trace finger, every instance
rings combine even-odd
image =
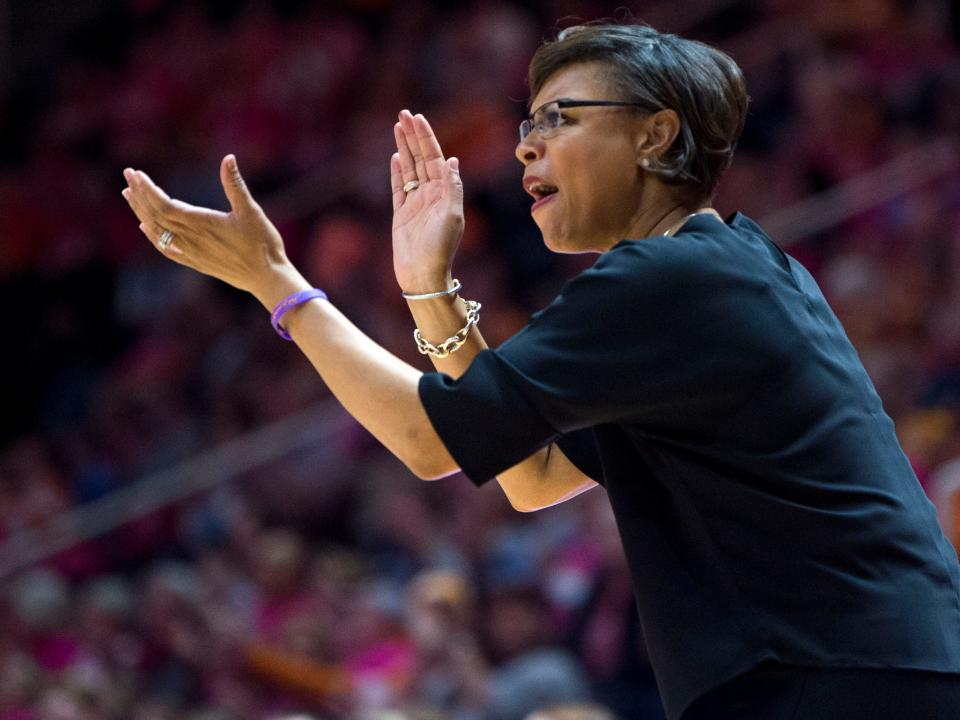
[[[137,181],[145,181],[158,196],[165,200],[170,200],[169,196],[155,183],[145,171],[126,168],[123,173],[125,178],[129,184],[133,185]]]
[[[148,205],[146,205],[145,200],[135,189],[137,182],[134,171],[128,168],[124,170],[124,176],[128,183],[128,187],[123,190],[121,194],[127,202],[134,213],[141,222],[151,219],[153,214]]]
[[[463,185],[459,170],[459,159],[455,157],[451,157],[445,163],[445,168],[447,172],[448,188],[455,200],[462,206],[463,198]]]
[[[145,206],[142,197],[138,197],[129,187],[122,191],[122,196],[126,199],[137,218],[140,224],[141,228],[155,228],[153,243],[156,245],[163,230],[168,228],[173,224],[168,221],[158,219],[156,215],[152,210]],[[184,229],[178,226],[175,232],[183,232]]]
[[[232,210],[238,213],[258,208],[239,170],[234,154],[229,154],[223,158],[220,168],[220,179]]]
[[[405,198],[405,194],[403,191],[403,179],[399,153],[394,153],[391,157],[390,161],[391,181],[391,191],[394,212],[401,207]]]
[[[161,239],[164,229],[154,223],[146,222],[140,222],[139,228],[152,244],[162,255],[171,257],[171,259],[179,259],[175,256],[183,256],[183,250],[181,246],[182,239],[175,234],[170,244],[165,248],[161,246]]]
[[[163,222],[174,223],[189,226],[192,221],[192,211],[199,209],[193,206],[171,198],[145,171],[139,170],[134,172],[138,181],[135,187],[135,192],[138,192],[145,203]]]
[[[142,205],[142,201],[133,193],[132,189],[128,187],[122,191],[122,195],[139,221],[143,222],[151,220],[152,216]]]
[[[160,238],[162,234],[162,230],[155,224],[149,221],[143,221],[138,226],[140,230],[157,250],[163,254],[164,252],[160,245]]]
[[[150,207],[146,205],[142,184],[142,179],[137,177],[137,173],[129,168],[124,171],[124,175],[132,185],[139,185],[141,190],[139,194],[131,187],[125,188],[121,193],[139,220],[139,228],[160,253],[171,256],[182,255],[182,240],[184,236],[175,234],[170,243],[164,249],[160,245],[160,240],[164,231],[170,229],[157,221],[156,215]]]
[[[402,123],[398,122],[394,127],[395,137],[397,145],[402,177],[403,181],[406,182],[417,179],[417,173],[414,159],[408,143],[406,133],[403,128]]]
[[[416,136],[426,172],[430,179],[441,179],[443,175],[444,159],[442,151],[435,134],[425,116],[418,113],[413,119]]]
[[[191,228],[196,222],[195,213],[197,209],[185,203],[173,200],[142,170],[133,171],[130,181],[130,187],[134,198],[147,217],[163,227],[179,230]]]
[[[416,171],[416,178],[419,182],[424,183],[429,179],[418,139],[413,115],[409,111],[405,110],[400,113],[400,121],[404,131],[410,151],[414,159]]]

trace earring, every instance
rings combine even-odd
[[[646,169],[650,167],[650,162],[649,157],[643,157],[641,161],[641,166]]]

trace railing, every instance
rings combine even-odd
[[[354,420],[334,401],[326,401],[302,412],[262,427],[166,469],[146,476],[121,490],[69,510],[37,527],[26,528],[12,535],[0,548],[0,579],[87,540],[103,535],[127,523],[211,488],[220,483],[295,453],[333,442],[344,431],[353,427]]]
[[[908,151],[884,164],[763,218],[760,224],[781,246],[788,246],[799,240],[835,226],[848,219],[956,170],[960,165],[960,147],[955,139],[944,137]]]

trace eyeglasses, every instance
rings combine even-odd
[[[548,137],[565,123],[562,109],[574,107],[608,106],[627,107],[646,107],[643,103],[601,100],[583,100],[561,99],[545,103],[519,124],[520,141],[524,140],[535,130],[541,138]]]

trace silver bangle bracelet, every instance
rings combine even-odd
[[[457,294],[462,289],[462,285],[458,279],[453,279],[453,287],[447,290],[429,293],[419,294],[415,294],[404,292],[401,293],[403,298],[407,300],[422,300],[435,298]]]

